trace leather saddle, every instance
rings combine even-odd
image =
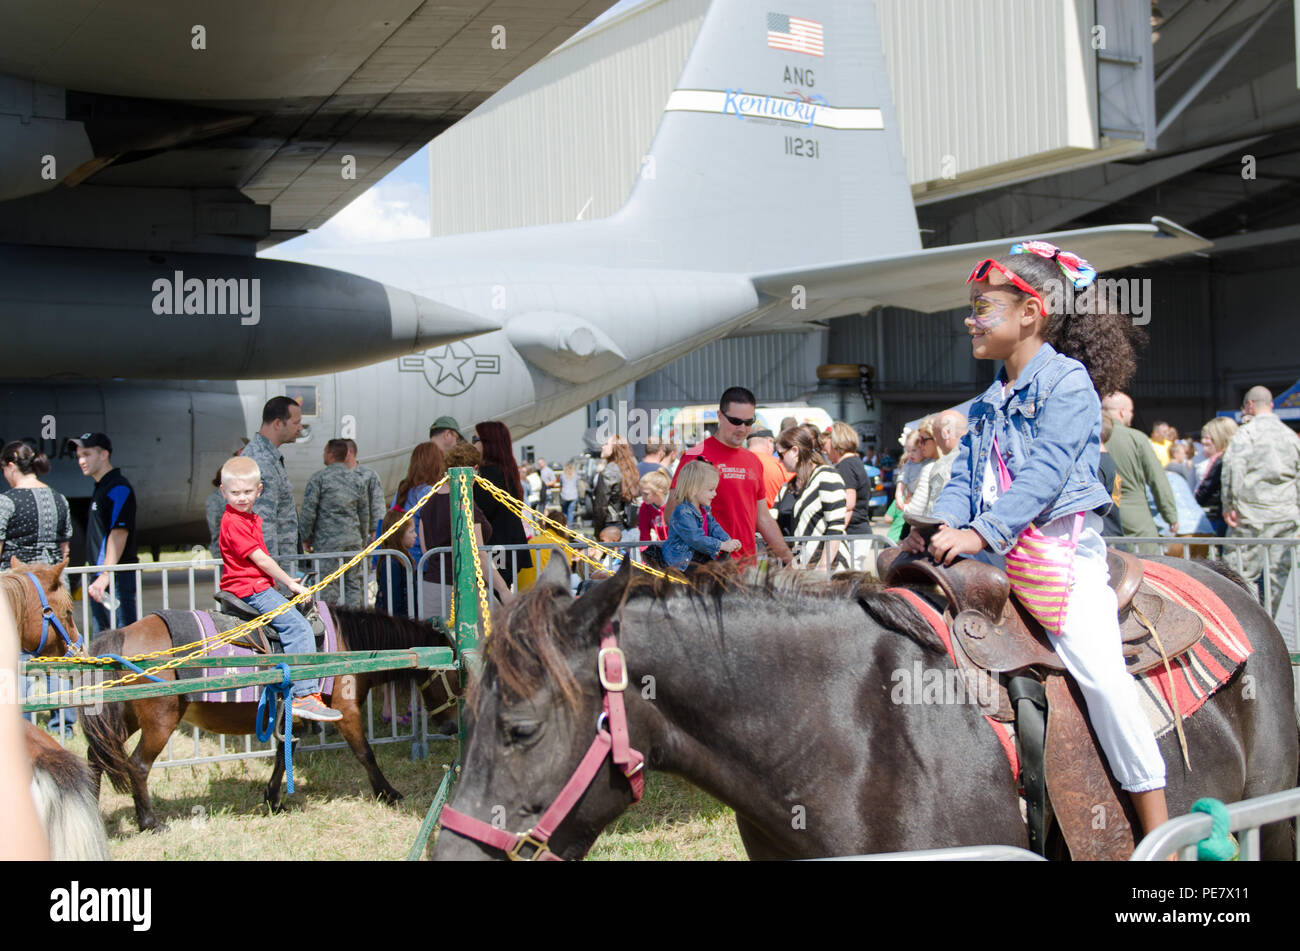
[[[247,633],[237,643],[263,653],[282,653],[283,649],[278,632],[270,624],[266,624],[256,630]],[[240,598],[227,591],[217,590],[216,599],[219,612],[244,621],[260,617],[262,613]],[[325,633],[324,625],[319,616],[318,604],[312,601],[309,612],[305,615],[312,628],[317,650],[321,650]],[[259,635],[264,644],[259,644],[257,640]]]
[[[933,584],[946,600],[955,664],[965,673],[995,681],[995,689],[980,696],[981,713],[1004,722],[1015,722],[1021,757],[1020,783],[1027,807],[1030,844],[1037,852],[1045,853],[1048,818],[1053,812],[1073,859],[1127,859],[1135,846],[1136,815],[1105,762],[1081,696],[1041,625],[1018,603],[1003,570],[974,559],[958,559],[951,567],[934,563],[926,554],[914,555],[892,547],[877,557],[877,575],[886,585]],[[1201,616],[1170,600],[1144,582],[1142,562],[1134,556],[1111,548],[1108,552],[1110,583],[1116,594],[1124,656],[1129,673],[1138,675],[1188,651],[1204,634]],[[906,519],[926,542],[942,523],[936,519]],[[1099,809],[1106,820],[1097,825]]]
[[[974,559],[960,559],[950,566],[938,565],[926,555],[914,555],[893,547],[881,553],[877,562],[878,576],[889,585],[912,583],[936,585],[949,604],[950,626],[955,639],[970,667],[1001,674],[1032,668],[1060,672],[1065,670],[1063,664],[1042,627],[1011,594],[1009,582],[1001,569]],[[1108,549],[1110,584],[1116,595],[1125,660],[1130,674],[1138,675],[1184,653],[1199,641],[1205,631],[1201,616],[1169,599],[1144,582],[1141,559],[1125,552]],[[927,541],[940,524],[936,519],[908,519]],[[1150,628],[1158,630],[1159,645]]]

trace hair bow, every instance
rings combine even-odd
[[[1084,259],[1078,255],[1061,249],[1047,241],[1033,240],[1012,245],[1010,254],[1032,253],[1055,261],[1076,290],[1081,290],[1089,286],[1097,276],[1097,271]]]

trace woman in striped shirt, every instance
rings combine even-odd
[[[846,509],[845,484],[839,473],[828,464],[810,434],[799,426],[782,431],[776,443],[781,462],[794,476],[782,489],[776,501],[778,520],[786,534],[794,536],[816,536],[843,535]],[[800,542],[795,551],[797,562],[801,566],[833,571],[848,569],[847,548],[835,540],[825,541]]]

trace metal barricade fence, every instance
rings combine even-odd
[[[218,559],[202,559],[183,562],[162,562],[104,568],[89,566],[68,569],[66,574],[75,577],[110,572],[109,597],[114,598],[121,578],[134,587],[138,617],[158,609],[191,609],[211,607],[222,567]],[[1127,549],[1150,545],[1179,547],[1181,557],[1228,555],[1224,560],[1240,569],[1246,546],[1284,546],[1289,550],[1287,586],[1277,616],[1294,662],[1299,661],[1296,631],[1300,631],[1300,570],[1300,538],[1267,539],[1179,537],[1106,538],[1108,544]],[[393,570],[402,574],[406,582],[406,610],[414,617],[447,616],[451,593],[450,586],[425,586],[424,573],[434,559],[451,559],[450,547],[424,552],[416,566],[394,549],[380,549],[353,569],[361,574],[363,598],[371,606],[382,585],[388,606],[393,604]],[[787,537],[786,541],[794,547],[811,542],[837,542],[848,547],[851,568],[873,572],[876,553],[895,544],[885,536],[873,534]],[[181,758],[160,758],[157,765],[183,765],[273,754],[270,746],[254,749],[251,738],[244,737],[243,752],[226,753],[226,743],[239,737],[217,737],[219,751],[207,754],[200,750],[199,730],[193,729],[194,755]],[[367,700],[367,733],[372,743],[414,742],[417,751],[424,742],[440,735],[430,733],[421,711],[418,729],[400,733],[396,712],[382,736],[375,733],[372,697]],[[521,552],[537,552],[556,547],[550,542],[486,547],[497,568],[511,567],[511,590],[517,590]],[[317,552],[284,558],[292,567],[318,571],[321,578],[356,552]],[[662,542],[620,541],[603,546],[628,553],[636,561],[642,560],[641,550]],[[83,595],[77,613],[78,628],[85,633],[92,630],[89,598]],[[591,578],[594,569],[578,560],[571,575],[574,587]],[[304,745],[305,749],[346,749],[344,742],[325,743],[322,735],[320,744]],[[332,585],[330,593],[341,602],[346,590],[343,577]],[[412,709],[423,711],[417,692],[412,686]],[[1272,597],[1272,582],[1265,572],[1265,597]],[[1300,708],[1300,687],[1297,683],[1297,704]]]
[[[79,632],[94,639],[87,578],[108,571],[111,577],[107,596],[110,602],[116,600],[118,583],[127,583],[135,587],[137,618],[158,610],[177,609],[181,610],[212,609],[222,563],[211,558],[181,562],[160,562],[108,567],[88,566],[67,569],[66,575],[83,578],[81,602],[75,613]],[[392,686],[380,688],[390,692],[391,721],[380,731],[376,732],[375,691],[367,697],[366,710],[367,738],[372,745],[404,742],[412,744],[412,757],[423,758],[429,740],[449,738],[432,732],[416,684],[410,684],[408,703],[402,703]],[[192,726],[190,735],[179,742],[193,745],[190,755],[177,755],[178,734],[173,734],[164,753],[155,761],[155,768],[274,756],[273,744],[257,742],[253,736],[209,734]],[[415,605],[415,576],[409,557],[392,549],[379,549],[352,570],[362,571],[362,591],[369,603],[371,581],[380,575],[389,605],[393,603],[394,572],[405,575],[407,616]],[[318,569],[322,577],[357,552],[317,552],[283,559],[293,568]],[[315,742],[302,742],[295,752],[349,748],[344,741],[328,741],[324,724],[317,724]],[[343,600],[342,577],[338,586],[318,594]],[[403,710],[412,711],[410,726],[402,729]],[[58,710],[52,714],[51,724],[57,727],[63,722]],[[378,562],[381,570],[376,573],[371,562]],[[61,730],[57,731],[61,742],[67,742]]]
[[[1260,859],[1259,833],[1262,826],[1275,822],[1296,821],[1300,816],[1300,787],[1225,805],[1229,819],[1229,831],[1238,837],[1241,860],[1256,861]],[[1210,815],[1198,813],[1171,819],[1141,840],[1130,861],[1158,861],[1177,850],[1182,861],[1197,861],[1197,844],[1211,834],[1212,819]],[[1300,861],[1300,841],[1297,841],[1296,859]]]

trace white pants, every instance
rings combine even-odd
[[[1137,684],[1124,663],[1117,614],[1117,599],[1110,585],[1104,544],[1097,530],[1101,518],[1090,513],[1080,534],[1067,617],[1061,636],[1048,636],[1084,697],[1088,715],[1111,769],[1125,792],[1145,792],[1165,787],[1165,764],[1148,720],[1140,707]],[[1070,516],[1041,526],[1045,534],[1068,536],[1074,518]],[[1001,563],[1000,555],[983,559]]]

